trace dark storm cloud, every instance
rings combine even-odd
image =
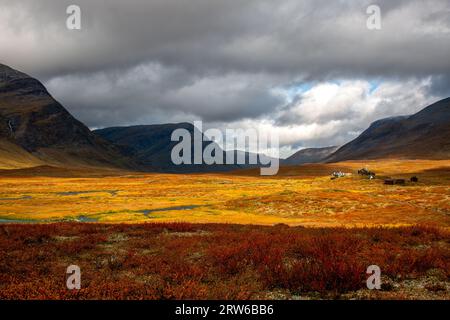
[[[101,1],[83,0],[76,1],[82,10],[83,28],[80,32],[65,29],[65,9],[72,1],[27,0],[11,1],[1,0],[1,4],[8,27],[7,36],[19,36],[19,40],[4,48],[3,57],[40,75],[49,77],[75,71],[79,72],[131,66],[150,61],[172,66],[178,66],[192,73],[201,74],[215,72],[275,73],[304,74],[312,78],[332,76],[371,75],[427,75],[450,70],[450,62],[447,58],[450,49],[449,34],[449,0],[407,1],[377,1],[382,10],[382,30],[374,32],[366,28],[366,8],[373,1],[309,1],[287,0],[279,2],[260,0],[235,1],[223,0],[192,0],[188,1],[160,0]],[[16,53],[27,48],[27,60]]]
[[[246,119],[263,120],[278,120],[278,125],[290,125],[298,121],[305,125],[332,126],[334,142],[343,141],[376,117],[408,111],[407,104],[418,105],[429,101],[423,97],[428,93],[399,101],[406,105],[388,104],[390,100],[382,97],[376,108],[366,103],[372,94],[366,83],[372,79],[391,84],[383,92],[388,96],[397,96],[401,89],[397,84],[408,82],[412,91],[430,90],[428,95],[434,98],[449,94],[450,62],[450,0],[378,0],[382,15],[382,30],[372,31],[366,28],[366,9],[374,1],[285,0],[281,1],[257,0],[236,1],[224,0],[119,0],[76,0],[82,11],[82,31],[70,31],[65,28],[66,7],[74,1],[0,0],[0,61],[43,79],[51,92],[79,118],[93,127],[113,125],[202,119],[206,121],[220,123],[238,122]],[[303,93],[291,96],[280,94],[297,83],[329,83],[336,80],[361,81],[348,88],[355,101],[330,102],[327,110],[312,116],[294,108],[291,100],[303,100]],[[323,141],[322,130],[311,128],[311,143]],[[321,110],[311,100],[306,109]],[[351,125],[344,123],[349,116],[353,118]],[[429,84],[423,85],[424,79],[431,79]],[[361,104],[370,110],[363,112]]]
[[[201,119],[205,121],[235,121],[243,117],[256,118],[273,111],[273,107],[284,103],[282,98],[271,94],[270,88],[274,80],[263,75],[229,74],[221,76],[215,75],[198,77],[178,68],[169,68],[153,63],[149,63],[125,70],[111,70],[107,72],[99,72],[91,74],[80,74],[57,77],[47,82],[48,87],[57,100],[61,100],[78,118],[83,119],[86,124],[92,127],[110,126],[117,124],[144,124],[174,121],[191,121]]]
[[[431,80],[431,88],[430,92],[435,95],[437,96],[448,97],[450,96],[450,74],[444,74],[442,75],[437,75],[432,77]]]

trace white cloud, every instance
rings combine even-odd
[[[317,123],[326,123],[332,120],[336,120],[345,119],[351,117],[356,113],[365,112],[365,110],[361,110],[361,101],[365,101],[370,87],[369,83],[365,81],[345,81],[341,83],[320,83],[298,97],[298,101],[294,102],[287,113],[284,116],[296,122]]]
[[[374,88],[369,81],[355,80],[347,80],[336,83],[325,82],[317,84],[308,90],[299,94],[291,105],[279,112],[272,119],[260,120],[248,120],[229,123],[214,123],[209,126],[239,128],[260,128],[265,131],[279,136],[281,148],[281,155],[285,157],[302,147],[321,147],[335,145],[341,145],[353,139],[370,125],[374,121],[384,118],[399,115],[406,115],[416,113],[439,98],[429,95],[430,79],[423,79],[404,82],[390,81],[383,82]],[[280,119],[290,120],[286,122],[280,121]]]

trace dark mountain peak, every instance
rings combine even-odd
[[[375,121],[370,124],[369,128],[376,128],[385,125],[389,123],[394,123],[404,119],[406,119],[410,117],[410,115],[405,115],[407,116],[394,116],[381,119]]]
[[[39,98],[50,98],[50,96],[43,84],[39,81],[22,72],[18,71],[0,63],[0,94],[3,94],[4,99],[8,96],[4,96],[10,94],[14,96],[27,96],[34,99]]]
[[[171,159],[172,148],[180,142],[170,140],[172,133],[177,129],[187,129],[191,134],[191,138],[195,131],[203,136],[203,132],[198,129],[191,123],[184,122],[182,123],[176,123],[153,125],[146,125],[126,127],[115,127],[96,130],[93,132],[101,137],[120,147],[123,153],[135,160],[142,170],[177,173],[186,172],[220,172],[240,169],[246,167],[254,167],[251,165],[222,165],[218,164],[212,165],[203,164],[181,165],[174,165]],[[215,142],[209,141],[203,141],[202,149]],[[240,152],[245,154],[246,162],[250,156],[248,152]],[[191,144],[191,155],[193,155],[194,144]],[[220,148],[225,160],[227,152],[223,151]]]
[[[185,129],[192,133],[194,132],[195,128],[193,124],[187,123],[173,123],[169,124],[143,125],[113,127],[96,130],[94,132],[103,138],[121,147],[126,147],[128,151],[132,149],[139,150],[148,149],[156,152],[163,148],[165,149],[171,142],[171,133],[177,129]]]
[[[437,102],[410,116],[393,117],[379,120],[371,124],[370,127],[354,140],[343,146],[328,158],[326,160],[330,162],[349,160],[392,158],[437,159],[446,159],[450,158],[450,97]]]
[[[25,78],[30,77],[24,73],[23,73],[8,66],[0,63],[0,81],[11,80],[22,78]]]
[[[448,122],[450,115],[450,96],[449,98],[443,99],[427,107],[415,114],[410,117],[411,121],[424,123],[423,122],[435,123]]]
[[[77,120],[59,103],[51,96],[41,82],[21,72],[2,64],[0,68],[0,138],[7,139],[39,157],[47,161],[64,162],[71,162],[115,164],[119,154],[114,152],[114,146],[96,136],[83,124]]]
[[[330,147],[316,148],[306,148],[298,151],[286,159],[281,162],[284,165],[296,165],[308,163],[318,163],[323,161],[340,147],[334,146]]]
[[[192,133],[196,130],[193,124],[185,122],[181,123],[160,124],[152,125],[140,125],[125,127],[113,127],[95,130],[94,133],[106,140],[118,146],[124,154],[135,159],[143,170],[152,171],[175,172],[192,172],[218,169],[213,167],[209,168],[201,165],[191,166],[175,166],[171,160],[171,150],[178,143],[171,141],[172,132],[178,129],[185,129]]]

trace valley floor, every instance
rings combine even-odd
[[[61,169],[43,170],[38,168],[12,171],[0,171],[0,222],[62,222],[67,221],[121,223],[172,222],[252,224],[266,225],[283,224],[320,227],[349,226],[402,226],[418,224],[436,225],[442,227],[450,227],[450,161],[392,161],[372,161],[283,167],[277,177],[260,177],[256,169],[229,174],[179,175],[157,174],[115,173],[88,171],[86,173]],[[357,175],[357,170],[365,166],[377,173],[377,179],[371,180]],[[406,185],[383,185],[386,177],[403,178],[407,180]],[[329,175],[338,170],[352,175],[331,181]],[[410,176],[418,176],[419,182],[409,183]]]
[[[41,167],[0,171],[0,299],[316,299],[320,298],[365,299],[450,299],[450,161],[412,161],[386,160],[283,167],[276,177],[260,177],[257,169],[224,174],[169,175]],[[65,288],[66,267],[73,264],[79,265],[82,271],[82,290],[70,291]],[[382,270],[382,290],[371,291],[366,288],[366,268],[377,264]],[[358,175],[357,170],[364,167],[376,172],[377,178],[372,180]],[[386,178],[406,179],[406,185],[384,185]],[[333,180],[329,176],[335,170],[349,175]],[[409,182],[411,176],[418,176],[419,182]]]

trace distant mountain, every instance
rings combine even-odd
[[[53,98],[39,81],[23,73],[0,63],[0,143],[3,147],[0,156],[8,157],[5,147],[10,150],[15,149],[22,159],[26,159],[25,163],[34,164],[50,163],[50,164],[106,166],[128,166],[130,159],[124,159],[120,154],[118,149],[110,143],[93,134],[86,126],[77,120],[59,103]],[[5,161],[12,160],[5,157]]]
[[[308,163],[319,163],[323,161],[340,147],[332,146],[331,147],[319,148],[310,148],[302,149],[286,159],[281,161],[281,165],[298,165]]]
[[[335,162],[349,160],[391,158],[424,159],[450,159],[450,98],[446,98],[431,105],[416,114],[409,116],[395,117],[379,120],[371,124],[371,126],[358,137],[340,148],[326,159],[327,162]]]
[[[185,129],[194,137],[194,131],[198,129],[189,123],[181,123],[177,124],[146,125],[123,127],[114,127],[97,130],[93,132],[107,141],[113,143],[121,149],[123,154],[134,159],[141,169],[146,171],[169,172],[177,173],[182,172],[204,172],[227,171],[234,170],[247,166],[231,165],[208,165],[204,164],[180,165],[175,165],[171,159],[171,153],[174,146],[179,143],[176,141],[171,141],[172,132],[178,129]],[[205,147],[214,142],[206,141],[203,144],[202,152]],[[192,145],[191,152],[191,161],[193,161],[194,150]],[[223,155],[225,161],[226,154],[221,148]],[[196,132],[203,137],[203,133]]]
[[[224,151],[220,148],[224,161],[226,163],[226,156],[232,154],[234,157],[234,163],[237,163],[237,155],[245,157],[245,164],[216,164],[212,165],[200,164],[193,164],[194,146],[191,147],[191,165],[175,165],[171,159],[172,148],[180,142],[175,141],[171,141],[172,132],[178,129],[186,129],[193,138],[195,132],[204,138],[204,136],[192,123],[180,123],[175,124],[146,125],[123,127],[114,127],[96,130],[95,129],[94,133],[114,144],[121,150],[124,155],[133,159],[141,170],[148,171],[175,173],[216,172],[221,172],[230,171],[247,168],[259,167],[261,165],[256,164],[250,165],[249,162],[250,153],[242,151]],[[209,145],[215,143],[208,140],[203,142],[202,151]],[[258,158],[258,155],[252,154]]]

